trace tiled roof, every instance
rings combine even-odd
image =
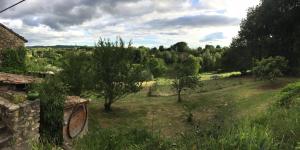
[[[15,35],[19,38],[25,42],[28,42],[25,38],[15,32],[4,25],[0,23],[0,27],[2,27],[11,33]]]

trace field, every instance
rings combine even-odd
[[[144,128],[152,134],[158,135],[159,138],[173,140],[179,138],[194,131],[195,127],[203,131],[212,128],[224,128],[229,127],[239,120],[247,118],[255,118],[263,114],[277,99],[278,92],[286,85],[297,80],[296,78],[281,78],[274,82],[266,81],[257,81],[250,77],[229,77],[221,75],[219,77],[225,77],[215,80],[210,80],[212,74],[205,74],[203,77],[203,86],[192,91],[188,90],[183,93],[183,103],[178,103],[176,97],[169,87],[170,80],[161,78],[157,80],[157,85],[156,96],[148,96],[149,87],[153,82],[146,83],[143,90],[135,94],[128,95],[127,97],[117,102],[113,106],[113,111],[109,113],[104,112],[102,100],[92,100],[89,106],[89,132],[93,133],[99,130],[113,130],[116,132],[121,132],[132,129],[139,129]],[[80,141],[78,145],[82,145],[89,143]],[[187,118],[192,118],[189,122]]]

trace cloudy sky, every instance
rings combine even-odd
[[[50,0],[26,0],[25,2],[12,9],[0,14],[0,22],[17,32],[30,41],[26,45],[93,45],[100,37],[114,39],[119,36],[126,40],[132,40],[134,45],[144,45],[149,47],[163,45],[167,47],[179,41],[185,41],[192,47],[204,46],[206,44],[210,44],[226,46],[231,42],[232,37],[236,36],[239,29],[239,25],[242,19],[246,17],[247,8],[258,5],[260,0]],[[0,0],[0,9],[3,9],[20,0]]]

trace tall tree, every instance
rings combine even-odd
[[[300,62],[299,58],[300,56],[299,47],[296,46],[300,38],[299,33],[300,19],[300,8],[297,4],[297,0],[262,0],[260,5],[256,7],[249,9],[248,14],[246,19],[242,21],[241,25],[241,29],[239,33],[238,38],[239,45],[244,45],[243,50],[245,51],[249,51],[251,59],[261,59],[266,58],[272,56],[282,56],[288,59],[290,68],[291,68],[290,72],[296,73],[297,69],[299,72]]]

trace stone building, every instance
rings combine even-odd
[[[31,143],[38,140],[39,136],[40,118],[40,110],[42,109],[40,106],[40,100],[36,97],[30,97],[28,94],[28,89],[27,87],[34,83],[39,83],[43,81],[43,79],[30,76],[12,74],[0,72],[0,150],[4,148],[10,148],[14,150],[31,150]],[[80,138],[87,133],[88,129],[88,106],[89,100],[83,99],[79,97],[75,96],[67,96],[64,107],[64,123],[63,127],[61,131],[63,133],[64,145],[66,148],[70,148],[72,145],[72,141],[78,138]]]
[[[13,48],[11,49],[23,47],[26,45],[24,44],[28,42],[24,37],[23,37],[16,33],[15,32],[4,25],[0,23],[0,50],[3,49]]]

